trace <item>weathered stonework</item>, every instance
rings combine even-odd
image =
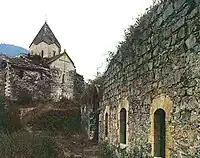
[[[166,115],[165,122],[165,135],[166,139],[165,144],[165,157],[200,157],[200,153],[199,149],[200,143],[200,103],[200,75],[200,46],[199,42],[200,36],[199,32],[200,28],[199,22],[200,18],[200,6],[199,1],[189,0],[176,0],[174,1],[166,0],[155,6],[142,17],[136,26],[131,26],[126,34],[125,41],[121,42],[116,54],[110,62],[108,67],[104,75],[104,89],[99,118],[100,128],[99,134],[101,142],[105,140],[104,128],[105,126],[105,113],[107,108],[109,111],[108,142],[116,147],[120,147],[119,136],[119,112],[120,104],[126,98],[129,106],[127,123],[128,140],[126,146],[126,151],[133,157],[149,157],[154,156],[154,125],[153,120],[155,109],[163,109]]]
[[[52,44],[48,45],[47,43],[43,42],[40,43],[36,45],[34,43],[31,45],[29,50],[31,55],[38,55],[42,56],[42,50],[43,52],[43,57],[48,58],[55,57],[53,56],[58,55],[60,54],[60,50],[57,46],[56,44]]]
[[[58,101],[63,98],[74,99],[77,94],[75,94],[80,84],[83,84],[84,81],[79,79],[81,76],[77,74],[75,70],[70,70],[66,69],[65,71],[60,70],[59,67],[60,66],[64,67],[64,63],[60,63],[60,65],[50,68],[44,66],[40,60],[39,64],[35,64],[36,61],[29,55],[21,55],[14,57],[8,57],[4,55],[0,55],[0,76],[1,74],[0,87],[1,95],[6,97],[9,100],[20,102],[19,104],[22,104],[22,102],[35,102],[49,100]],[[62,78],[63,72],[64,72],[66,77]],[[74,85],[78,83],[79,85]]]

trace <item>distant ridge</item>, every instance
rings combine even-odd
[[[2,43],[1,45],[0,43],[0,54],[6,54],[8,56],[15,56],[20,54],[23,53],[27,54],[28,53],[28,49],[27,51],[26,49],[19,46],[14,46],[16,45]]]

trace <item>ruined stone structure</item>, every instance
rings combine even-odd
[[[59,53],[61,52],[61,46],[57,39],[50,28],[46,21],[32,42],[29,48],[29,51],[31,55],[38,55],[45,59],[46,59],[47,62],[51,70],[52,69],[56,69],[57,71],[56,77],[56,81],[61,84],[60,88],[57,88],[53,87],[53,89],[57,95],[57,98],[61,98],[63,96],[67,98],[73,98],[74,82],[76,74],[76,71],[75,66],[73,62],[67,53],[65,49],[63,53]]]
[[[26,55],[21,55],[14,57],[8,57],[5,55],[0,55],[0,63],[1,65],[0,74],[2,77],[0,82],[1,86],[1,95],[6,97],[7,100],[11,100],[15,101],[18,100],[23,99],[27,101],[40,100],[44,100],[48,98],[50,99],[51,95],[55,95],[50,87],[55,86],[59,86],[55,81],[54,76],[53,78],[52,71],[48,68],[47,68],[40,64],[40,65],[34,63],[34,60],[32,60]]]
[[[102,101],[100,105],[99,125],[99,131],[100,141],[107,141],[112,148],[113,146],[118,157],[125,151],[131,157],[160,157],[164,158],[176,157],[180,158],[185,157],[200,157],[200,61],[200,24],[200,0],[166,0],[158,4],[149,10],[143,15],[135,26],[131,26],[126,33],[126,37],[119,47],[117,52],[110,62],[108,67],[104,75],[104,89]]]

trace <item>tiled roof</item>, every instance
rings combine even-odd
[[[33,43],[37,45],[38,44],[42,42],[44,42],[50,45],[50,44],[54,44],[55,43],[61,50],[61,46],[60,44],[56,38],[52,31],[46,22],[44,24],[36,36],[32,42],[29,47],[33,44]]]

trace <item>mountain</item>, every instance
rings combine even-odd
[[[15,56],[20,54],[23,53],[27,54],[28,52],[29,51],[21,47],[9,44],[0,44],[0,54],[6,54],[8,56]]]

